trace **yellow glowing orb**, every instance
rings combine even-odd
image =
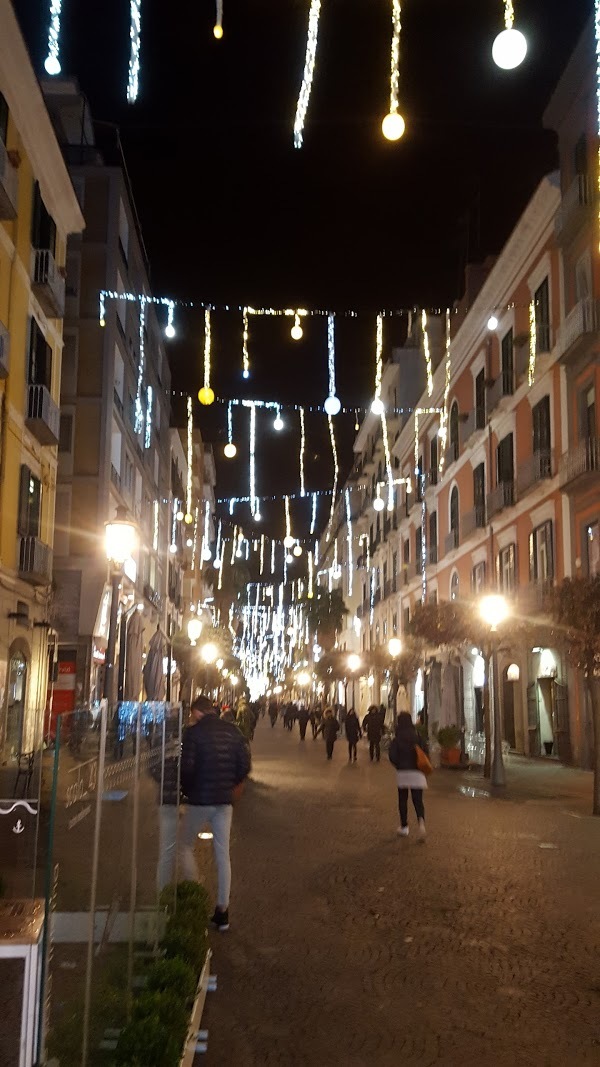
[[[382,122],[382,132],[385,138],[390,141],[397,141],[402,137],[405,131],[405,122],[402,116],[397,112],[391,112],[385,116]]]
[[[184,520],[185,524],[190,525],[192,524],[193,520],[193,515],[190,513],[186,513],[184,516]]]
[[[225,445],[224,450],[224,454],[226,458],[231,459],[235,457],[237,453],[236,445],[230,442]]]
[[[291,329],[291,338],[297,341],[303,338],[303,328],[299,325],[294,325]]]
[[[223,27],[219,24],[215,24],[213,31],[214,37],[219,40],[223,38]]]
[[[213,404],[215,399],[215,395],[213,390],[209,387],[202,387],[198,393],[198,399],[202,405],[209,406]]]

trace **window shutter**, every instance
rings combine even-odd
[[[27,536],[28,532],[28,499],[30,471],[26,465],[21,465],[20,472],[19,504],[18,511],[18,522],[17,531],[20,536]]]

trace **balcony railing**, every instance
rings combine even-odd
[[[436,565],[438,561],[438,552],[437,545],[430,545],[428,552],[428,561],[430,565]]]
[[[494,410],[502,398],[513,395],[514,391],[514,377],[512,371],[502,371],[495,380],[493,384],[489,387],[487,395],[487,408],[490,413]]]
[[[489,521],[497,514],[505,508],[510,507],[515,503],[515,486],[514,481],[503,481],[493,490],[487,495],[487,516]]]
[[[589,298],[578,302],[570,312],[559,328],[557,336],[557,357],[563,361],[576,358],[585,346],[593,340],[600,324],[600,301]]]
[[[26,425],[40,444],[50,446],[58,444],[59,439],[60,419],[59,409],[52,398],[48,389],[43,385],[28,385]]]
[[[380,602],[382,598],[382,593],[381,588],[377,588],[374,593],[373,602],[374,606],[378,605]]]
[[[7,329],[1,321],[0,323],[0,379],[7,378],[9,373],[10,361],[9,357],[10,353],[10,336]]]
[[[431,487],[437,486],[439,478],[439,471],[437,467],[434,467],[425,472],[424,481],[425,479],[425,488],[426,490]]]
[[[146,583],[143,588],[143,592],[146,599],[160,612],[162,609],[162,598],[158,592],[148,583]]]
[[[33,249],[32,254],[32,289],[46,315],[50,318],[63,318],[65,309],[65,280],[56,264],[54,257],[51,251],[47,249]]]
[[[411,580],[415,578],[417,573],[417,565],[415,561],[411,561],[403,564],[403,572],[404,584],[407,585],[409,584]]]
[[[50,583],[52,572],[52,549],[34,536],[26,536],[19,539],[19,572],[21,577],[32,584],[38,585]]]
[[[459,547],[459,530],[457,528],[452,530],[446,535],[445,542],[445,554],[448,554]]]
[[[17,211],[17,171],[12,162],[3,141],[0,138],[0,219],[7,220],[12,220],[16,217]]]
[[[459,453],[459,441],[455,441],[450,443],[447,449],[446,448],[445,459],[446,467],[450,466],[453,463],[458,459]]]
[[[567,451],[561,458],[559,468],[559,483],[561,488],[569,489],[586,476],[597,477],[600,472],[600,438],[590,438],[580,442]]]
[[[566,241],[575,235],[577,228],[585,218],[589,208],[593,205],[595,197],[595,190],[589,178],[578,174],[565,193],[555,219],[555,234],[558,240]]]
[[[460,435],[462,448],[464,447],[473,435],[485,427],[485,408],[475,408],[467,413],[460,425]]]
[[[554,472],[553,451],[549,448],[535,451],[530,458],[519,464],[517,479],[517,494],[519,499],[525,494],[539,481],[551,478]]]
[[[485,504],[478,504],[471,510],[461,515],[460,527],[462,540],[466,540],[476,529],[484,528],[486,524],[485,508]]]
[[[551,610],[552,591],[554,586],[554,578],[546,578],[531,581],[523,586],[519,586],[516,592],[516,600],[519,612],[524,615],[532,615],[549,614]]]
[[[111,470],[110,474],[111,482],[120,493],[122,488],[121,478],[120,474],[115,467],[111,463]]]

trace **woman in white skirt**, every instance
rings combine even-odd
[[[424,841],[426,836],[423,792],[427,787],[426,777],[418,768],[416,747],[420,747],[427,756],[426,745],[417,733],[409,712],[401,712],[399,715],[394,739],[389,747],[389,758],[397,773],[398,799],[400,817],[399,836],[409,836],[408,817],[408,794],[410,790],[417,819],[420,839]]]

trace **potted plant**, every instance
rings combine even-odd
[[[449,725],[438,729],[437,740],[441,750],[441,761],[442,765],[451,766],[459,766],[461,757],[460,744],[461,733],[459,728],[455,725]]]

